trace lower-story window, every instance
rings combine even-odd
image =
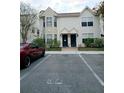
[[[54,34],[54,39],[57,40],[57,34]]]
[[[39,30],[37,30],[37,36],[39,36]]]
[[[87,41],[87,39],[89,40],[89,42],[94,42],[94,39],[93,39],[94,38],[94,33],[84,33],[82,34],[82,42],[85,43]],[[88,39],[89,38],[89,39]]]
[[[84,38],[94,38],[94,33],[83,33],[82,36]]]
[[[35,33],[35,29],[33,27],[32,29],[32,33]]]
[[[52,39],[52,34],[47,34],[47,43],[50,43]]]

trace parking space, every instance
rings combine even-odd
[[[101,85],[101,84],[97,78],[95,77],[94,72],[102,81],[103,83],[104,79],[104,55],[96,55],[80,54],[82,55],[76,54],[55,54],[53,55],[47,55],[43,58],[36,61],[38,62],[34,62],[35,64],[36,65],[32,64],[32,65],[27,71],[21,70],[20,91],[22,93],[104,93],[104,85]],[[83,57],[85,60],[85,61],[82,59]],[[90,68],[88,67],[89,66],[90,66]],[[88,66],[87,65],[88,64]]]
[[[45,58],[49,55],[45,55],[45,57],[42,57],[33,61],[31,65],[27,68],[20,68],[20,77],[22,77],[26,74],[28,73],[36,66],[42,61],[45,59],[43,58]]]
[[[83,57],[91,67],[94,71],[102,80],[103,82],[104,80],[104,55],[102,54],[82,54]]]

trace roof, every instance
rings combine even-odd
[[[80,16],[80,14],[84,12],[86,10],[87,10],[93,14],[94,15],[95,15],[94,11],[89,8],[90,7],[86,7],[80,12],[68,13],[57,13],[52,9],[49,7],[46,9],[51,9],[53,11],[57,14],[57,17],[76,17]],[[43,10],[40,11],[41,17],[45,11]]]
[[[91,13],[91,14],[96,15],[94,11],[95,10],[90,9],[88,6],[84,8],[81,12],[82,13],[87,10]]]
[[[71,17],[69,16],[74,17],[80,16],[80,12],[76,12],[74,13],[58,13],[58,17]]]
[[[46,11],[43,10],[41,10],[40,13],[42,14]]]
[[[46,12],[47,11],[52,11],[56,16],[57,14],[52,8],[48,7],[45,11],[43,10],[40,11],[40,14],[44,16],[44,15]]]

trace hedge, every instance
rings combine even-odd
[[[84,43],[86,47],[97,48],[103,48],[104,46],[104,40],[100,38],[86,38],[82,40],[83,42],[81,43]]]

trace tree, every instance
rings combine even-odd
[[[34,9],[29,5],[25,3],[21,2],[20,5],[20,29],[21,27],[20,33],[24,44],[27,40],[27,38],[28,32],[33,24],[35,23],[37,17],[36,10]]]
[[[94,10],[95,8],[96,13],[99,17],[101,14],[103,18],[104,16],[104,1],[101,1],[97,7],[93,8]]]

